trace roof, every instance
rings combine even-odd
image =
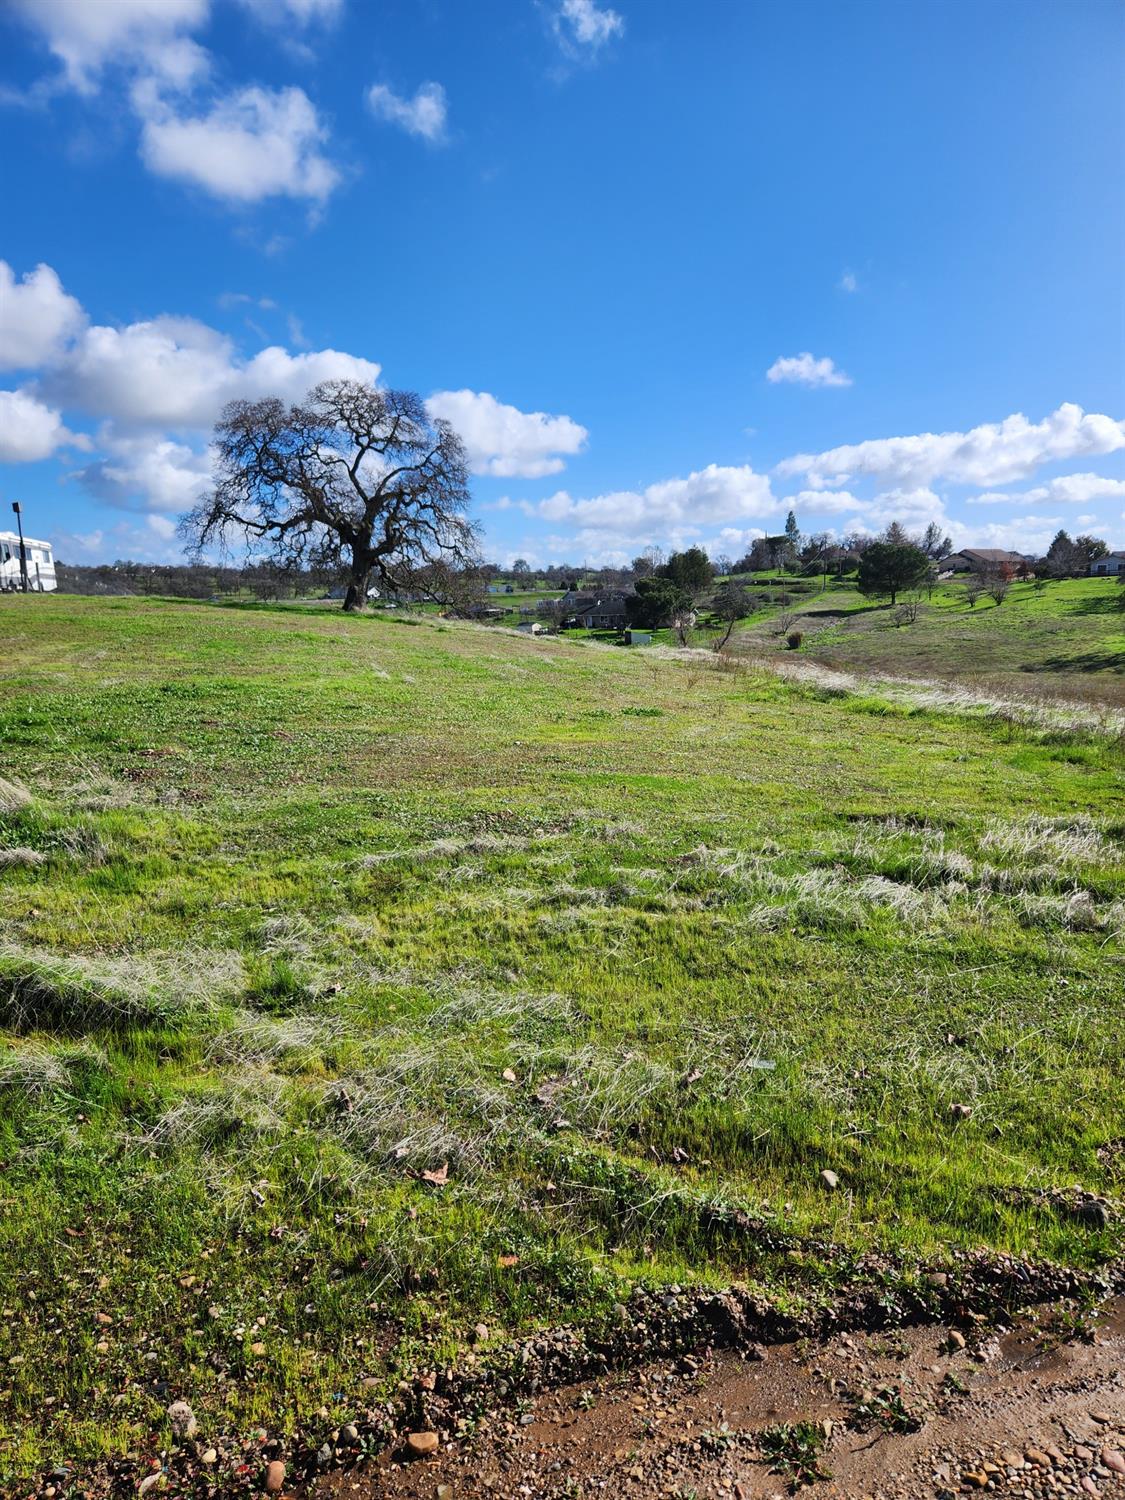
[[[1006,549],[984,548],[971,548],[965,547],[950,556],[962,556],[988,562],[1024,561],[1023,555]]]
[[[30,546],[35,546],[49,549],[52,545],[48,541],[32,537],[25,534],[23,538],[24,544]],[[9,531],[0,531],[0,540],[12,542],[18,544],[20,539],[18,533]]]

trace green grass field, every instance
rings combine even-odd
[[[785,680],[705,653],[674,657],[408,617],[56,596],[0,599],[0,1029],[0,1478],[145,1445],[173,1395],[189,1398],[206,1430],[292,1430],[322,1407],[350,1411],[366,1378],[390,1390],[403,1372],[453,1358],[479,1320],[495,1332],[607,1317],[632,1283],[751,1284],[786,1307],[820,1303],[851,1282],[860,1252],[885,1251],[887,1296],[956,1247],[994,1247],[1092,1268],[1122,1251],[1121,1221],[1079,1222],[1039,1188],[1121,1192],[1125,799],[1121,740]],[[1017,595],[933,630],[1033,616]],[[875,630],[849,636],[848,665],[884,664]],[[1076,612],[1083,638],[1102,616]]]
[[[830,667],[863,672],[957,679],[1016,693],[1125,706],[1125,614],[1118,605],[1123,591],[1113,577],[1014,584],[1000,606],[985,594],[970,607],[962,580],[940,584],[923,597],[916,622],[897,628],[890,607],[864,598],[848,584],[831,584],[826,592],[795,598],[789,609],[799,617],[795,625],[805,636],[801,654]],[[740,634],[744,648],[768,643],[777,610],[750,621]]]

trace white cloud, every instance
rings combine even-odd
[[[61,61],[68,85],[83,93],[93,93],[100,70],[111,64],[127,66],[161,78],[169,84],[180,88],[209,69],[207,54],[185,34],[202,26],[208,19],[211,0],[10,0],[15,12],[42,35],[52,53]]]
[[[376,117],[393,124],[433,144],[444,141],[447,117],[447,101],[445,91],[440,83],[424,82],[416,91],[413,98],[401,97],[385,85],[371,85],[365,96],[369,108]]]
[[[784,498],[781,504],[787,509],[793,509],[800,512],[811,511],[815,514],[836,514],[860,510],[870,503],[846,491],[820,490],[804,490]]]
[[[264,24],[276,24],[280,22],[295,22],[303,27],[318,23],[331,23],[339,17],[343,8],[343,0],[241,0],[242,5]]]
[[[122,438],[104,434],[103,443],[111,455],[79,470],[74,475],[94,497],[118,508],[156,512],[161,521],[189,510],[211,481],[211,460],[208,452],[198,452],[186,444],[155,435]]]
[[[642,542],[656,541],[679,546],[699,536],[705,529],[777,514],[779,505],[771,491],[769,477],[755,473],[749,466],[727,467],[713,464],[688,476],[657,482],[640,491],[620,491],[577,500],[563,490],[537,504],[536,513],[544,520],[576,527],[575,544],[586,549],[615,550]]]
[[[1066,403],[1035,425],[1018,412],[999,423],[984,424],[966,432],[933,433],[874,440],[839,447],[817,454],[799,454],[778,464],[780,474],[806,474],[812,487],[844,484],[853,476],[864,475],[909,486],[927,485],[939,479],[966,484],[995,485],[1025,478],[1043,463],[1090,454],[1105,454],[1125,447],[1125,423],[1099,414],[1087,414],[1076,404]]]
[[[238,356],[230,339],[194,319],[163,317],[118,328],[96,325],[88,328],[62,361],[44,377],[43,386],[50,398],[126,428],[161,427],[179,430],[209,428],[227,400],[275,395],[290,402],[300,400],[314,384],[331,378],[349,378],[374,384],[381,370],[378,364],[332,349],[292,355],[278,346],[270,346],[246,361]]]
[[[552,17],[553,30],[566,50],[573,52],[580,49],[589,53],[597,51],[614,37],[623,35],[625,30],[624,18],[611,8],[599,6],[594,0],[562,0]]]
[[[175,536],[175,523],[165,516],[153,515],[134,521],[122,521],[108,528],[100,527],[84,533],[56,530],[49,533],[56,559],[70,564],[98,564],[127,559],[137,562],[159,563],[175,559],[181,549],[173,544]]]
[[[535,478],[559,472],[565,467],[562,456],[581,452],[589,435],[586,429],[565,415],[551,416],[541,412],[526,413],[513,406],[502,403],[489,393],[465,390],[436,392],[426,403],[432,415],[447,420],[462,438],[473,472],[493,476]]]
[[[79,302],[64,291],[57,273],[49,266],[40,264],[17,283],[12,268],[0,259],[0,369],[30,369],[52,358],[68,338],[83,325],[84,314]]]
[[[1006,503],[1066,503],[1083,504],[1093,500],[1125,497],[1125,481],[1112,479],[1092,473],[1077,473],[1051,479],[1044,484],[1023,492],[988,492],[968,498],[967,503],[975,505],[996,505]]]
[[[278,195],[323,202],[340,181],[340,173],[320,149],[328,135],[305,91],[295,87],[273,90],[252,86],[215,101],[203,115],[181,114],[153,88],[142,86],[134,90],[134,101],[143,119],[141,153],[146,166],[155,174],[187,182],[231,203],[253,203]]]
[[[832,359],[827,357],[816,359],[810,352],[804,352],[796,356],[778,358],[765,374],[770,383],[796,383],[811,387],[846,387],[852,384],[852,378],[841,370],[837,369]]]
[[[854,273],[849,270],[845,270],[842,275],[839,284],[839,288],[847,293],[855,293],[858,289],[858,282]]]
[[[63,445],[84,442],[66,429],[59,411],[49,407],[25,390],[0,390],[0,462],[18,463],[39,461],[48,457]]]

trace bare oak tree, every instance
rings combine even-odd
[[[469,498],[467,466],[462,442],[448,422],[430,417],[421,398],[412,392],[379,389],[356,381],[342,380],[318,384],[301,403],[287,408],[278,398],[231,402],[215,428],[215,487],[181,522],[181,531],[197,556],[207,546],[227,547],[232,539],[264,542],[280,565],[343,566],[347,571],[346,610],[363,610],[373,581],[393,590],[432,593],[433,580],[474,565],[476,530],[466,514]]]

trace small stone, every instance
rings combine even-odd
[[[1095,1496],[1101,1495],[1099,1489],[1089,1476],[1083,1476],[1080,1481],[1081,1488],[1088,1494]]]
[[[1115,1419],[1111,1414],[1100,1410],[1090,1410],[1089,1415],[1091,1420],[1102,1425],[1109,1426],[1114,1425]]]
[[[989,1482],[989,1475],[982,1470],[980,1471],[970,1471],[964,1474],[963,1478],[967,1482],[975,1487],[983,1489]]]
[[[186,1401],[177,1400],[168,1407],[167,1413],[173,1436],[179,1442],[192,1438],[198,1430],[198,1424],[191,1407]]]
[[[821,1183],[827,1188],[834,1191],[839,1186],[839,1179],[837,1174],[831,1169],[823,1169],[819,1175]]]
[[[947,1346],[952,1350],[964,1350],[966,1347],[966,1340],[963,1334],[958,1330],[954,1329],[949,1332],[947,1339]]]
[[[265,1475],[264,1488],[269,1493],[278,1493],[283,1487],[286,1475],[286,1464],[280,1460],[273,1460],[268,1464]]]
[[[436,1500],[451,1500],[453,1493],[452,1486],[443,1482],[436,1487]]]
[[[1118,1451],[1105,1446],[1101,1451],[1100,1457],[1103,1464],[1117,1474],[1125,1476],[1125,1457]]]
[[[1025,1449],[1025,1459],[1029,1463],[1048,1470],[1052,1467],[1051,1462],[1046,1453],[1034,1448]]]
[[[1022,1455],[1012,1450],[1007,1450],[1001,1456],[1001,1461],[1006,1466],[1018,1469],[1022,1468],[1024,1461]]]
[[[948,1285],[948,1275],[943,1272],[931,1272],[926,1275],[925,1279],[928,1285],[936,1289],[945,1289]]]
[[[421,1431],[408,1434],[406,1438],[406,1447],[412,1457],[424,1457],[437,1451],[439,1444],[438,1433],[431,1431]]]
[[[514,1083],[518,1082],[516,1073],[510,1068],[505,1068],[502,1074],[503,1079],[510,1083]]]
[[[201,1456],[200,1461],[204,1466],[210,1467],[217,1463],[218,1455],[215,1449],[212,1447],[205,1450]]]
[[[250,1352],[256,1356],[261,1356],[265,1354],[266,1350],[266,1343],[259,1341],[254,1341],[250,1347]]]
[[[141,1480],[137,1488],[138,1495],[146,1495],[158,1485],[162,1485],[164,1478],[163,1471],[158,1471]]]
[[[473,1329],[473,1338],[474,1342],[479,1343],[486,1342],[489,1337],[489,1330],[488,1326],[482,1323],[477,1323]]]
[[[353,1445],[358,1441],[359,1435],[357,1425],[349,1423],[344,1425],[340,1430],[340,1438],[345,1444]]]

